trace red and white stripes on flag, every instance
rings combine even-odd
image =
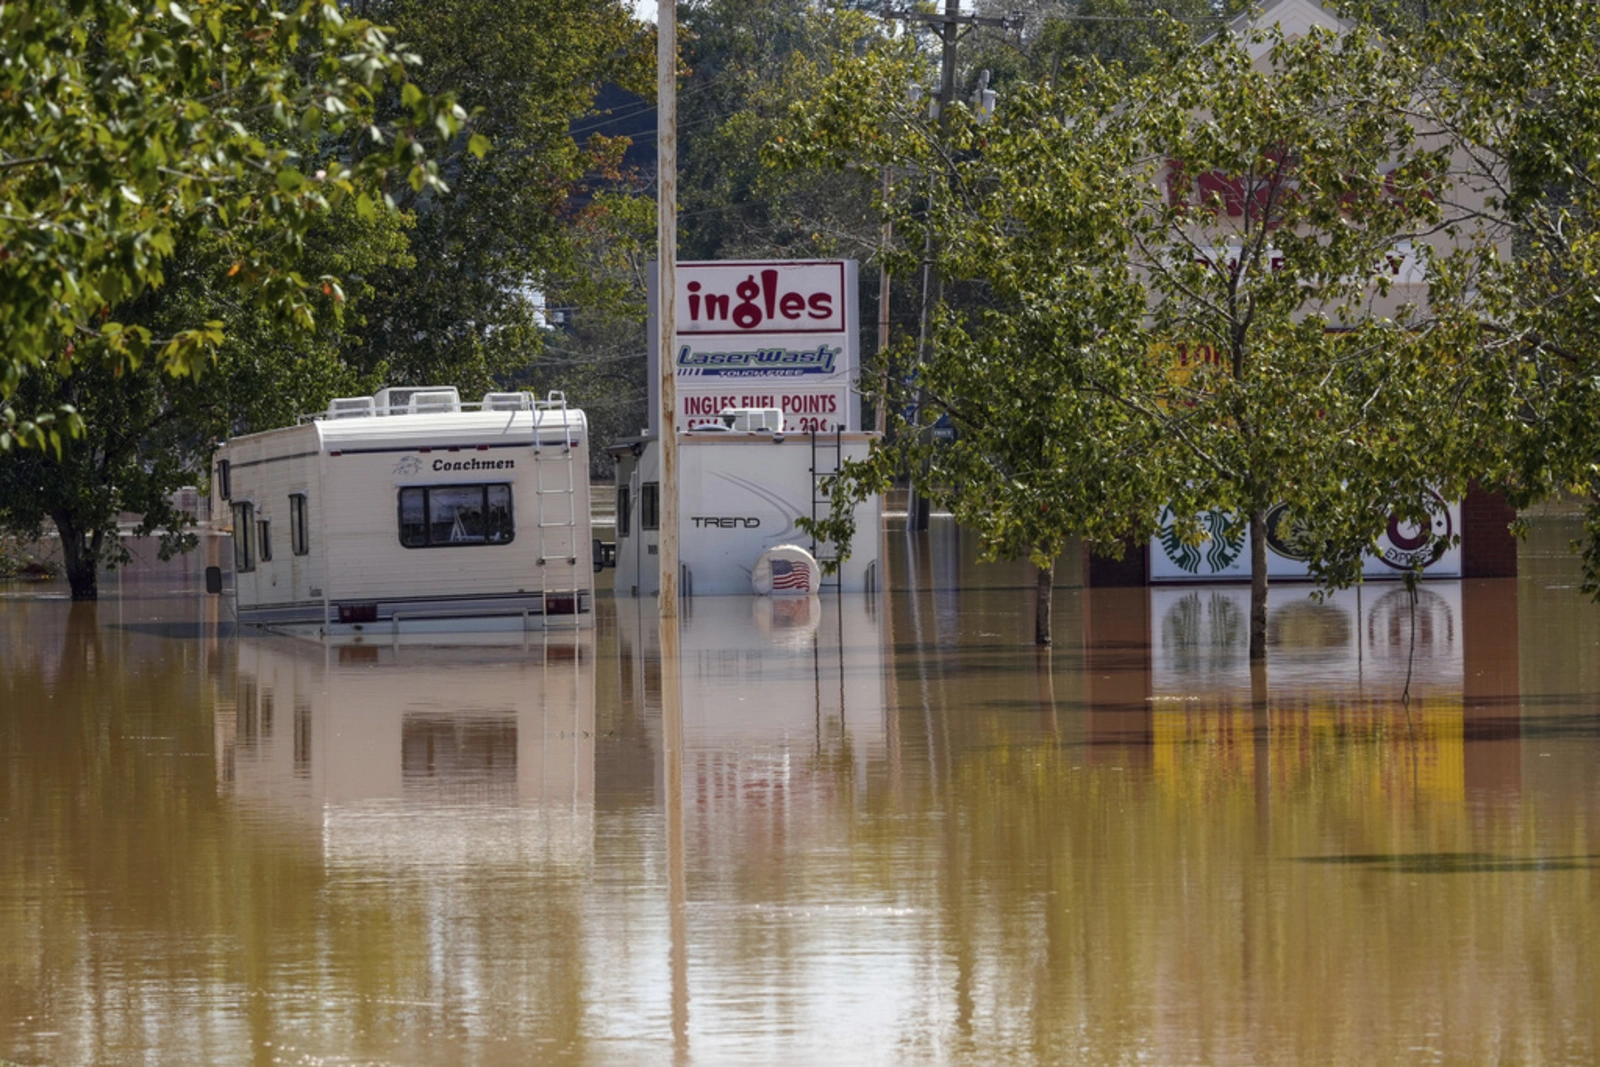
[[[792,561],[775,559],[771,561],[772,585],[773,590],[802,591],[810,591],[811,587],[810,567],[804,561]]]

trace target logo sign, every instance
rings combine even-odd
[[[1416,522],[1392,513],[1389,518],[1385,535],[1379,542],[1379,558],[1386,565],[1397,570],[1409,570],[1429,567],[1450,547],[1454,532],[1449,509],[1444,500],[1436,494],[1432,494],[1428,504],[1428,512],[1423,522]]]

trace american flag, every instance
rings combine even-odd
[[[793,590],[810,591],[810,568],[806,562],[776,559],[771,561],[772,577],[772,589],[777,590]]]

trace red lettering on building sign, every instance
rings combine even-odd
[[[739,406],[733,396],[701,396],[687,395],[680,398],[684,413],[689,416],[702,415],[718,415],[722,410]]]
[[[1224,256],[1218,259],[1201,254],[1195,256],[1193,262],[1197,265],[1205,267],[1225,267],[1230,274],[1238,272],[1240,268],[1239,249],[1229,246]],[[1275,273],[1284,269],[1287,264],[1286,258],[1280,250],[1269,248],[1263,252],[1267,269]]]
[[[804,414],[836,413],[836,396],[830,394],[823,395],[787,395],[782,398],[782,409],[785,413]]]
[[[1293,178],[1294,158],[1276,153],[1268,153],[1262,156],[1262,173],[1242,177],[1215,170],[1201,173],[1192,179],[1180,160],[1168,160],[1167,191],[1171,206],[1194,206],[1233,218],[1248,217],[1272,228],[1282,223],[1282,210],[1297,194]]]
[[[1186,367],[1192,364],[1203,364],[1223,368],[1225,364],[1222,354],[1211,344],[1192,344],[1180,342],[1175,345],[1177,362],[1180,367]]]
[[[686,288],[690,323],[729,324],[742,330],[752,330],[776,320],[799,322],[806,320],[826,320],[834,316],[834,295],[826,291],[809,292],[779,291],[780,271],[770,268],[749,274],[735,286],[733,294],[707,292],[699,280],[687,282]]]

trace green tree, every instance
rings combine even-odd
[[[1134,223],[1137,268],[1151,292],[1150,347],[1185,344],[1214,358],[1156,395],[1129,398],[1157,425],[1174,474],[1170,510],[1182,520],[1212,509],[1245,519],[1251,543],[1251,656],[1266,655],[1267,511],[1284,503],[1296,517],[1312,572],[1333,586],[1359,580],[1361,558],[1381,534],[1393,508],[1412,519],[1424,518],[1436,490],[1458,500],[1465,490],[1465,457],[1448,431],[1456,421],[1453,373],[1461,364],[1440,354],[1447,332],[1431,329],[1425,310],[1392,285],[1408,256],[1426,265],[1433,247],[1422,238],[1441,218],[1440,198],[1452,162],[1443,145],[1420,141],[1406,113],[1415,89],[1412,67],[1363,26],[1284,40],[1279,32],[1219,35],[1180,59],[1181,68],[1154,81],[1164,90],[1138,119],[1145,158],[1159,160],[1160,191]],[[1225,537],[1243,537],[1236,522]]]
[[[911,470],[916,490],[976,531],[987,558],[1031,558],[1040,570],[1036,641],[1050,643],[1053,563],[1071,538],[1080,534],[1116,541],[1135,527],[1150,528],[1161,471],[1144,463],[1126,464],[1120,478],[1101,476],[1124,456],[1150,452],[1149,427],[1113,396],[1107,376],[1159,379],[1140,348],[1144,290],[1128,268],[1132,250],[1126,223],[1141,207],[1132,127],[1117,120],[1122,85],[1109,76],[1063,87],[1018,82],[990,123],[980,124],[963,104],[938,128],[904,91],[921,70],[917,56],[899,42],[842,67],[810,105],[796,110],[782,140],[769,147],[769,157],[780,166],[866,166],[891,174],[882,206],[905,241],[890,260],[896,276],[915,276],[923,248],[934,250],[939,273],[954,282],[935,318],[931,358],[916,364],[911,337],[898,346],[897,372],[885,376],[878,400],[892,415],[890,435],[862,465],[852,465],[830,490],[835,508],[818,533],[846,545],[854,534],[848,503],[888,488],[900,470]],[[950,425],[954,439],[937,442],[925,431],[939,421]]]
[[[895,279],[882,279],[885,245],[895,242],[874,205],[880,190],[867,171],[853,166],[777,169],[761,165],[762,145],[784,135],[788,109],[815,96],[838,65],[887,40],[894,26],[869,4],[802,0],[768,3],[745,0],[697,0],[687,8],[685,58],[692,71],[682,90],[680,254],[685,259],[852,258],[861,264],[860,320],[865,325],[887,320],[891,334],[917,330],[919,301],[914,272]],[[887,354],[878,351],[881,336],[869,326],[864,332],[862,374],[877,375]],[[907,51],[919,61],[922,81],[934,79],[933,51]],[[862,413],[871,426],[874,414]]]
[[[1019,42],[995,34],[979,35],[970,49],[969,68],[992,70],[991,85],[1002,91],[1013,81],[1056,83],[1094,75],[1099,68],[1113,67],[1129,73],[1142,73],[1159,60],[1169,34],[1184,27],[1197,40],[1217,32],[1226,20],[1246,10],[1249,5],[1237,0],[1077,0],[1069,5],[1059,0],[1030,0],[1022,3],[987,1],[978,7],[989,14],[1021,14],[1023,21]]]
[[[82,413],[85,428],[49,449],[14,449],[0,454],[0,530],[36,539],[49,524],[58,534],[72,597],[83,601],[97,598],[99,570],[129,560],[118,527],[131,516],[136,535],[159,534],[162,559],[193,546],[193,516],[174,508],[172,493],[184,485],[203,485],[214,444],[237,427],[291,425],[298,413],[324,406],[329,396],[371,390],[376,384],[352,371],[342,358],[347,330],[362,324],[362,303],[371,293],[363,280],[381,265],[405,259],[403,220],[390,212],[360,219],[352,205],[315,220],[305,233],[304,264],[321,275],[346,277],[344,297],[352,309],[342,316],[317,315],[310,329],[287,321],[246,299],[226,279],[226,264],[234,249],[225,237],[195,237],[178,246],[165,264],[166,283],[115,309],[115,320],[157,336],[171,334],[191,322],[214,322],[220,338],[209,374],[177,377],[151,359],[136,364],[79,359],[63,369],[50,364],[24,377],[16,398],[34,409],[71,408]]]
[[[180,244],[202,233],[222,246],[216,264],[255,304],[302,328],[311,328],[320,296],[338,293],[338,278],[306,276],[294,259],[305,231],[329,206],[349,198],[370,212],[373,183],[442,189],[422,137],[455,135],[463,115],[446,97],[427,97],[407,80],[407,58],[381,28],[344,12],[331,0],[302,0],[300,4],[176,3],[142,6],[129,0],[43,0],[0,6],[0,304],[6,309],[4,353],[0,358],[0,445],[60,443],[61,415],[75,426],[74,410],[33,411],[12,402],[25,377],[49,368],[68,378],[74,365],[94,361],[130,369],[149,356],[173,374],[200,375],[225,339],[216,321],[180,321],[161,334],[115,316],[163,284]],[[382,124],[374,120],[374,100],[392,87],[399,104]]]
[[[471,392],[526,378],[538,358],[544,333],[538,321],[545,303],[603,313],[624,309],[642,319],[644,289],[625,273],[596,272],[591,248],[609,241],[630,248],[653,232],[653,212],[634,210],[625,202],[635,185],[622,170],[626,139],[604,137],[593,130],[596,93],[606,83],[645,93],[653,84],[653,36],[621,0],[362,0],[362,14],[394,24],[397,34],[422,60],[414,76],[428,93],[450,94],[472,114],[472,130],[493,146],[478,159],[467,139],[459,137],[440,151],[439,165],[452,191],[398,189],[397,203],[415,214],[410,265],[383,270],[362,337],[372,361],[382,360],[390,384],[454,383]],[[391,94],[387,108],[404,103]]]
[[[1459,187],[1470,195],[1453,198],[1445,207],[1459,232],[1472,238],[1471,248],[1439,263],[1440,275],[1455,299],[1439,313],[1458,316],[1475,374],[1466,399],[1476,407],[1470,444],[1484,457],[1500,461],[1484,473],[1519,507],[1565,491],[1588,501],[1588,518],[1581,544],[1585,592],[1600,596],[1600,335],[1600,5],[1590,2],[1562,5],[1532,5],[1495,1],[1467,6],[1430,5],[1430,17],[1403,41],[1429,74],[1414,106],[1416,117],[1448,138],[1463,172]]]
[[[873,187],[865,175],[852,170],[777,171],[761,165],[760,146],[777,136],[788,108],[816,92],[836,63],[885,38],[884,22],[842,3],[817,4],[808,0],[696,0],[685,5],[680,17],[685,32],[684,55],[689,72],[680,90],[680,257],[685,259],[873,256],[880,240],[880,221],[872,210]]]
[[[1265,513],[1284,502],[1301,518],[1313,570],[1331,585],[1351,581],[1394,507],[1415,518],[1434,492],[1463,489],[1446,436],[1456,362],[1434,356],[1445,332],[1423,330],[1407,304],[1384,300],[1396,247],[1435,219],[1444,158],[1417,144],[1405,116],[1410,72],[1363,29],[1312,34],[1295,41],[1224,33],[1198,46],[1181,43],[1143,75],[1123,78],[1107,68],[1069,84],[1016,85],[988,126],[965,116],[933,129],[900,104],[893,62],[878,56],[850,67],[794,119],[793,150],[774,152],[780,162],[839,163],[866,150],[907,177],[886,206],[911,240],[932,228],[938,273],[953,281],[914,384],[925,401],[889,446],[841,479],[836,502],[882,487],[897,463],[909,460],[918,488],[979,530],[988,554],[1049,560],[1073,532],[1115,554],[1128,538],[1147,539],[1164,504],[1172,510],[1182,539],[1199,540],[1201,515],[1214,509],[1228,516],[1221,534],[1235,541],[1254,528],[1252,656],[1265,655]],[[1170,354],[1178,344],[1217,352],[1219,360],[1195,374],[1175,373]],[[929,445],[918,430],[942,418],[954,425],[954,445]],[[837,509],[825,532],[848,536]],[[1042,607],[1036,638],[1050,637]]]

